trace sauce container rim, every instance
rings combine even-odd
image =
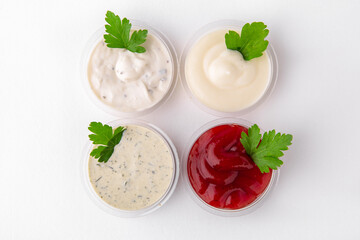
[[[280,173],[280,169],[274,170],[272,172],[272,176],[268,186],[260,196],[255,200],[251,203],[245,207],[238,209],[234,210],[217,208],[210,205],[200,198],[200,196],[196,193],[191,184],[188,175],[188,171],[187,167],[188,161],[188,156],[193,145],[200,136],[208,130],[217,126],[221,125],[232,124],[236,124],[248,128],[254,124],[244,119],[238,118],[221,118],[208,122],[194,132],[193,134],[187,142],[187,144],[183,150],[181,157],[181,179],[184,183],[185,190],[194,202],[198,205],[203,209],[210,213],[220,216],[227,217],[235,217],[245,215],[250,213],[256,210],[262,206],[266,199],[268,199],[276,187],[279,179]],[[265,132],[260,128],[262,134]]]
[[[101,40],[105,31],[105,27],[103,26],[98,29],[90,38],[87,42],[83,50],[80,61],[80,75],[83,87],[87,95],[96,106],[101,109],[107,113],[117,117],[138,117],[146,115],[152,112],[165,103],[166,103],[173,93],[177,83],[178,75],[179,64],[177,54],[173,45],[164,33],[153,27],[147,24],[137,20],[130,19],[133,29],[147,29],[149,34],[153,35],[162,42],[170,55],[173,69],[170,86],[164,96],[155,104],[150,107],[140,111],[130,112],[125,112],[115,108],[105,103],[98,98],[92,89],[89,82],[88,77],[88,63],[92,53],[95,47]]]
[[[187,83],[186,77],[185,70],[186,59],[189,53],[192,48],[201,38],[207,34],[217,30],[235,30],[240,33],[245,22],[239,20],[229,19],[225,20],[220,20],[212,22],[203,26],[197,30],[187,42],[181,53],[180,58],[180,68],[179,70],[180,80],[184,89],[188,96],[193,102],[197,106],[204,111],[215,116],[222,117],[235,117],[244,115],[249,113],[257,108],[267,100],[273,91],[277,81],[278,75],[278,63],[277,56],[275,50],[269,41],[268,47],[265,51],[269,58],[270,65],[270,69],[269,82],[264,92],[256,102],[249,106],[245,108],[241,109],[237,111],[229,112],[216,110],[206,105],[199,100],[192,92]],[[224,45],[225,43],[225,37],[224,39]]]
[[[158,209],[166,203],[169,199],[173,193],[177,185],[179,177],[180,172],[179,159],[177,151],[175,146],[167,135],[161,129],[154,125],[141,120],[127,119],[122,119],[120,120],[116,120],[106,123],[107,124],[114,127],[124,125],[135,125],[143,127],[153,131],[161,137],[166,143],[171,151],[173,162],[173,166],[174,166],[172,178],[168,188],[162,197],[157,201],[153,204],[147,207],[137,210],[123,210],[112,206],[101,199],[92,186],[89,176],[88,164],[91,150],[93,149],[93,145],[89,139],[87,141],[83,149],[82,158],[80,162],[80,174],[83,187],[85,191],[94,204],[104,211],[112,215],[125,218],[130,217],[138,217],[146,215]]]

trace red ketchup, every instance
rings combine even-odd
[[[202,200],[214,207],[224,209],[239,209],[245,207],[253,202],[258,196],[262,194],[267,187],[271,179],[272,174],[272,170],[268,173],[261,173],[259,169],[247,154],[240,141],[242,131],[247,133],[247,128],[234,124],[216,126],[201,135],[193,145],[189,155],[187,168],[190,182],[193,188]]]

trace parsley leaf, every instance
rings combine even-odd
[[[91,153],[90,152],[90,156],[91,156],[97,159],[100,158],[101,154],[101,152],[107,147],[105,146],[98,146],[97,148],[93,149]]]
[[[88,129],[95,134],[90,134],[89,137],[90,140],[93,141],[93,144],[101,144],[106,145],[112,137],[113,134],[112,133],[113,131],[111,127],[107,125],[103,125],[102,123],[98,122],[91,122]]]
[[[284,134],[278,133],[276,134],[275,130],[264,133],[261,140],[260,128],[255,124],[248,129],[248,134],[242,132],[240,140],[246,151],[246,152],[252,159],[259,168],[262,173],[269,173],[269,168],[276,169],[284,163],[278,158],[284,155],[282,151],[288,150],[288,146],[292,144],[291,143],[293,136],[289,134]]]
[[[90,155],[96,159],[98,159],[98,162],[107,162],[113,153],[115,147],[121,140],[124,132],[127,128],[120,126],[113,131],[112,127],[108,125],[104,125],[99,122],[91,122],[88,128],[93,134],[89,134],[89,139],[95,144],[101,145],[93,149]]]
[[[99,157],[98,162],[102,162],[106,163],[109,159],[113,153],[114,151],[114,147],[108,147],[110,146],[106,147],[105,148],[102,152],[101,151],[100,158]]]
[[[146,40],[147,35],[148,31],[146,30],[133,31],[131,38],[130,36],[131,24],[128,19],[124,18],[121,20],[119,16],[110,11],[107,11],[105,20],[108,24],[104,26],[108,34],[104,34],[105,43],[107,43],[107,47],[112,48],[124,48],[132,52],[141,53],[146,52],[145,48],[139,45],[143,44]]]
[[[268,27],[262,22],[254,22],[250,24],[246,23],[243,27],[241,33],[241,37],[237,32],[229,30],[229,33],[225,34],[225,42],[228,49],[235,50],[239,51],[242,55],[244,59],[248,61],[254,58],[262,56],[267,47],[269,42],[263,39],[268,35],[269,31],[266,27]]]

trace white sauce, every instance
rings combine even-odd
[[[152,130],[138,125],[128,125],[120,142],[115,148],[114,153],[106,163],[100,163],[93,157],[89,157],[89,176],[91,184],[98,195],[108,204],[116,208],[124,210],[136,210],[145,208],[157,202],[167,191],[172,181],[174,169],[174,162],[170,147],[160,135]]]
[[[160,101],[166,94],[171,84],[173,71],[171,57],[169,52],[165,45],[154,35],[148,34],[146,42],[142,46],[146,48],[146,53],[134,53],[125,49],[113,48],[108,48],[102,40],[96,46],[93,51],[88,64],[88,77],[92,90],[101,101],[114,108],[123,112],[135,112],[144,110],[151,107]]]
[[[227,112],[233,112],[241,110],[252,105],[258,101],[265,92],[270,80],[270,63],[268,55],[264,52],[263,56],[246,62],[238,51],[228,50],[225,43],[225,35],[229,30],[217,30],[206,35],[196,42],[190,50],[186,59],[185,66],[185,74],[187,83],[192,93],[205,105],[215,110]]]

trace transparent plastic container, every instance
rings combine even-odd
[[[119,120],[113,121],[107,124],[113,127],[131,125],[135,125],[139,126],[144,127],[158,134],[167,144],[171,152],[172,157],[173,161],[173,172],[172,176],[171,181],[168,188],[161,198],[159,199],[153,204],[145,208],[137,210],[123,210],[112,206],[103,200],[99,196],[94,189],[90,181],[89,172],[89,161],[90,153],[93,148],[92,141],[88,140],[84,149],[81,164],[81,176],[82,182],[86,192],[92,201],[100,208],[104,211],[115,216],[122,217],[138,217],[143,216],[152,212],[158,209],[166,203],[173,193],[176,187],[178,181],[179,175],[179,160],[176,148],[170,139],[162,130],[155,126],[151,124],[144,122],[140,120],[132,120],[128,119],[126,120]]]
[[[88,63],[90,59],[92,53],[95,47],[101,40],[106,32],[104,26],[97,30],[92,36],[87,43],[83,52],[80,65],[80,72],[83,86],[87,94],[92,101],[97,107],[110,114],[119,117],[137,117],[145,115],[150,113],[163,104],[169,99],[172,94],[175,87],[178,75],[178,61],[175,49],[167,37],[163,33],[156,29],[146,24],[136,20],[129,20],[132,25],[132,29],[136,30],[143,29],[147,29],[149,34],[154,36],[163,43],[169,53],[173,71],[171,76],[169,88],[160,101],[149,107],[145,109],[138,111],[128,112],[122,111],[116,108],[105,103],[98,98],[91,87],[88,78]]]
[[[187,144],[182,154],[181,158],[182,164],[181,177],[187,192],[190,196],[200,207],[209,212],[216,215],[228,217],[232,217],[244,215],[252,212],[259,208],[272,193],[277,184],[280,173],[280,170],[273,170],[271,179],[267,187],[262,194],[257,197],[254,201],[245,207],[238,209],[234,210],[217,208],[210,205],[200,198],[200,196],[196,193],[191,184],[189,179],[187,166],[188,164],[188,157],[191,149],[193,145],[202,134],[208,130],[220,125],[231,124],[236,124],[248,128],[252,126],[253,124],[245,120],[238,118],[222,118],[207,123],[200,128],[192,135]],[[261,131],[262,135],[264,132],[262,129]]]
[[[265,51],[269,57],[270,65],[269,81],[265,90],[261,97],[257,99],[257,101],[251,105],[245,108],[235,111],[228,112],[224,111],[219,111],[212,108],[206,105],[199,100],[192,92],[188,84],[186,79],[185,66],[188,55],[194,45],[203,37],[208,34],[217,30],[233,30],[240,33],[245,22],[234,20],[221,20],[206,25],[199,29],[187,43],[184,49],[180,58],[180,76],[182,84],[187,94],[198,107],[204,111],[216,116],[225,117],[235,117],[243,115],[249,113],[255,109],[264,102],[271,94],[273,90],[277,80],[278,74],[278,63],[276,54],[274,49],[270,43]],[[225,43],[225,35],[224,37],[224,45]]]

